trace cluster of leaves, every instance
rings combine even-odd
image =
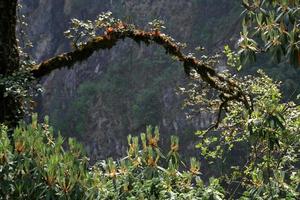
[[[101,35],[103,32],[107,33],[111,32],[116,28],[121,29],[125,28],[123,24],[120,20],[113,17],[111,12],[106,12],[101,14],[93,21],[90,20],[84,21],[76,19],[71,19],[71,28],[64,32],[65,36],[71,40],[75,48],[78,48],[83,45],[87,43],[89,39],[96,37],[97,35]]]
[[[35,80],[30,71],[32,66],[34,65],[34,62],[28,57],[26,53],[20,51],[21,60],[20,61],[20,67],[15,71],[11,74],[7,75],[0,75],[0,88],[4,88],[3,98],[14,100],[10,102],[19,106],[15,108],[11,108],[11,112],[14,112],[15,118],[20,120],[24,115],[28,115],[32,110],[35,106],[34,102],[32,98],[42,92],[42,89],[40,85],[35,83]],[[10,105],[4,105],[9,108]],[[9,124],[10,122],[6,122]]]
[[[113,17],[111,12],[104,12],[97,17],[94,21],[89,20],[85,21],[79,20],[75,18],[71,20],[71,28],[64,32],[65,36],[71,40],[73,45],[77,49],[87,44],[87,42],[94,39],[98,36],[103,34],[109,37],[110,34],[116,32],[121,33],[132,32],[130,31],[144,32],[135,28],[135,24],[127,24],[120,20]],[[149,27],[149,31],[151,32],[151,36],[161,36],[164,40],[175,44],[179,48],[185,48],[187,44],[184,44],[177,42],[171,37],[167,35],[160,32],[163,28],[165,30],[164,21],[156,19],[148,23]],[[131,38],[140,44],[143,40],[140,38]],[[149,44],[149,41],[144,41],[147,44]],[[143,37],[143,34],[140,36]]]
[[[242,69],[241,61],[238,53],[235,52],[231,50],[229,46],[227,44],[225,47],[224,45],[224,50],[223,52],[225,55],[227,59],[227,65],[230,67],[236,68],[238,72],[239,71]]]
[[[286,57],[293,66],[300,66],[300,45],[299,41],[300,37],[300,2],[296,0],[279,0],[275,1],[269,0],[243,0],[243,4],[246,9],[245,12],[246,14],[243,23],[243,30],[241,34],[240,44],[240,53],[244,61],[255,59],[255,52],[270,52],[274,59],[278,62],[282,60],[282,57]]]
[[[4,75],[0,75],[0,86],[5,87],[4,98],[9,97],[7,96],[15,97],[15,99],[19,99],[21,98],[25,100],[24,98],[28,99],[29,88],[31,87],[33,78],[32,78],[27,66],[23,66],[21,69],[11,75],[5,76]]]
[[[300,176],[300,172],[298,168],[299,162],[300,138],[300,106],[292,102],[283,103],[281,94],[279,88],[280,84],[275,82],[264,73],[258,70],[258,75],[254,76],[246,76],[240,82],[243,91],[247,92],[252,102],[253,111],[251,112],[244,108],[242,104],[238,102],[229,102],[225,107],[226,112],[219,120],[213,132],[211,128],[195,133],[199,136],[200,141],[197,147],[201,150],[201,154],[212,163],[221,165],[225,169],[222,175],[223,180],[232,185],[239,183],[233,191],[230,191],[232,198],[240,192],[244,199],[259,198],[280,198],[297,199],[299,196]],[[221,102],[217,99],[213,100],[209,100],[204,96],[202,88],[200,88],[202,92],[195,93],[199,90],[199,85],[195,84],[194,87],[184,90],[191,95],[187,101],[187,105],[202,106],[210,102],[210,112],[215,112],[219,111]],[[234,160],[236,152],[243,157],[239,160]]]
[[[146,133],[141,134],[141,146],[138,137],[127,136],[129,145],[127,157],[117,161],[110,159],[98,163],[92,167],[88,166],[88,159],[84,156],[81,146],[75,140],[70,138],[68,142],[67,150],[64,150],[65,143],[63,139],[60,135],[55,139],[53,135],[53,129],[49,126],[46,118],[45,123],[41,124],[37,122],[37,116],[34,114],[31,124],[21,123],[14,131],[13,146],[7,135],[7,129],[1,125],[0,138],[0,195],[1,199],[221,199],[225,196],[218,180],[212,178],[207,187],[199,177],[200,171],[200,164],[192,157],[190,168],[181,172],[178,170],[180,162],[178,152],[178,138],[174,137],[171,138],[171,149],[166,157],[162,154],[158,145],[159,139],[159,132],[157,128],[148,127]],[[166,169],[160,166],[167,165]]]

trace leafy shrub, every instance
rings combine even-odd
[[[261,70],[259,70],[256,76],[246,76],[240,79],[240,85],[245,93],[250,94],[253,109],[250,113],[241,103],[235,101],[231,102],[226,105],[226,111],[223,116],[218,119],[217,126],[196,132],[200,141],[196,146],[201,150],[201,154],[209,161],[212,167],[211,171],[216,168],[220,171],[215,170],[214,174],[219,174],[220,180],[224,180],[229,186],[235,189],[227,191],[230,196],[236,198],[242,196],[242,199],[299,199],[299,185],[300,187],[299,170],[300,134],[300,106],[291,101],[289,102],[284,102],[283,97],[280,91],[280,83],[274,81]],[[219,111],[220,100],[216,99],[209,101],[201,89],[198,83],[188,89],[183,88],[182,91],[190,95],[186,102],[187,106],[193,105],[195,110],[203,108],[203,105],[207,105],[211,112]],[[197,93],[194,91],[201,91]]]
[[[129,145],[127,157],[117,161],[110,159],[100,162],[93,166],[88,166],[88,159],[82,152],[82,146],[73,139],[68,140],[67,148],[63,148],[65,143],[63,138],[59,136],[55,139],[53,136],[53,129],[48,126],[48,120],[41,124],[37,123],[37,116],[34,114],[31,124],[21,123],[14,131],[14,138],[12,143],[9,139],[6,127],[2,126],[0,133],[0,199],[133,199],[220,199],[224,197],[223,190],[220,186],[218,179],[210,179],[209,185],[205,186],[199,176],[200,172],[200,164],[192,157],[190,168],[182,172],[178,170],[180,163],[178,152],[178,138],[174,137],[171,138],[171,149],[167,156],[163,155],[158,146],[159,136],[159,132],[157,128],[153,129],[149,126],[146,133],[142,133],[140,137],[141,145],[139,142],[139,138],[128,136],[128,141]],[[166,168],[161,167],[160,165],[166,165]]]

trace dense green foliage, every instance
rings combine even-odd
[[[196,147],[200,149],[202,156],[209,160],[212,169],[216,168],[214,174],[219,174],[221,179],[235,189],[230,191],[230,196],[235,198],[239,194],[243,193],[243,198],[274,199],[282,198],[295,199],[299,198],[299,172],[300,128],[300,106],[292,102],[283,103],[281,94],[279,88],[280,84],[275,82],[262,71],[258,71],[257,76],[247,76],[241,79],[240,85],[246,93],[252,97],[253,111],[249,112],[240,102],[231,102],[226,105],[226,113],[219,119],[217,126],[195,133],[199,136],[200,140]],[[186,102],[187,107],[191,107],[196,112],[206,107],[210,112],[220,112],[219,108],[220,100],[216,99],[215,100],[207,99],[207,93],[211,96],[211,90],[204,90],[200,86],[201,84],[194,83],[188,88],[180,89],[189,96]]]
[[[243,60],[250,60],[255,59],[255,52],[270,52],[274,60],[280,62],[283,58],[290,61],[289,62],[296,67],[300,66],[300,47],[299,43],[300,31],[300,12],[299,8],[300,4],[298,0],[279,0],[275,1],[269,0],[252,0],[254,1],[243,0],[243,4],[246,9],[246,15],[243,22],[243,30],[239,44],[241,48],[240,53]]]
[[[178,152],[178,139],[172,136],[170,151],[165,157],[158,146],[159,138],[159,133],[157,128],[148,127],[146,133],[142,133],[140,138],[128,136],[128,156],[118,161],[109,160],[100,162],[93,166],[88,166],[88,159],[82,152],[82,147],[73,138],[68,140],[67,151],[63,147],[65,143],[60,135],[56,140],[53,135],[53,129],[49,127],[47,121],[42,124],[38,124],[35,115],[32,120],[31,124],[27,125],[22,123],[14,131],[14,145],[11,145],[11,141],[7,138],[7,129],[2,126],[0,134],[0,199],[108,199],[210,199],[222,199],[224,196],[224,192],[219,183],[218,179],[211,178],[207,187],[200,178],[200,164],[192,157],[190,167],[181,172],[178,169],[181,164]],[[165,164],[166,168],[160,167]]]

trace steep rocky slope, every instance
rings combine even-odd
[[[126,134],[136,134],[144,130],[146,125],[150,124],[159,126],[163,137],[162,142],[167,145],[167,140],[171,134],[179,135],[181,139],[181,144],[185,146],[184,154],[193,154],[194,144],[196,138],[193,134],[195,130],[207,127],[213,121],[213,116],[202,112],[195,120],[187,120],[181,107],[182,99],[175,94],[176,87],[185,83],[187,80],[180,65],[166,56],[162,50],[156,46],[151,47],[139,46],[131,41],[127,40],[110,51],[98,52],[85,62],[78,64],[72,69],[64,69],[53,73],[42,80],[45,91],[40,99],[38,109],[41,115],[50,115],[50,119],[56,128],[62,131],[64,135],[76,137],[83,142],[86,149],[93,160],[105,158],[109,156],[121,156],[126,150]],[[189,47],[186,51],[191,51],[199,45],[205,45],[211,52],[234,37],[229,31],[239,32],[236,24],[241,9],[237,1],[217,0],[147,0],[143,1],[135,0],[54,0],[23,0],[21,3],[29,24],[28,34],[33,42],[33,47],[31,54],[35,60],[39,61],[57,54],[71,49],[68,40],[64,38],[63,33],[68,27],[71,18],[88,19],[94,19],[100,12],[112,11],[114,15],[128,22],[132,22],[146,28],[148,22],[154,19],[163,19],[166,23],[166,32],[179,41],[187,42]]]

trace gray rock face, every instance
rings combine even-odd
[[[42,80],[45,91],[39,103],[41,115],[49,114],[52,121],[62,123],[68,128],[62,128],[54,122],[54,126],[63,129],[65,136],[77,137],[84,145],[92,160],[102,159],[111,156],[115,157],[122,156],[126,151],[126,141],[127,134],[137,134],[145,130],[145,126],[154,122],[160,127],[163,145],[168,145],[168,138],[172,133],[180,136],[182,146],[190,148],[183,153],[194,154],[193,148],[196,138],[193,134],[195,130],[204,128],[210,125],[213,119],[212,115],[205,113],[193,120],[187,120],[181,107],[182,98],[176,95],[174,90],[177,86],[187,81],[180,66],[170,59],[156,46],[151,47],[139,46],[132,42],[126,40],[109,51],[97,52],[85,62],[76,64],[73,69],[65,69],[54,72]],[[166,32],[173,36],[176,40],[187,42],[190,47],[187,51],[201,44],[212,44],[211,40],[222,39],[222,35],[213,32],[212,26],[208,23],[221,23],[222,20],[229,24],[234,24],[228,21],[227,14],[235,11],[234,3],[230,4],[209,3],[213,1],[174,0],[158,1],[148,0],[144,1],[132,0],[113,0],[107,1],[85,0],[23,0],[21,3],[29,24],[28,33],[33,42],[34,47],[30,52],[35,60],[39,61],[57,54],[71,49],[68,40],[64,38],[63,33],[68,27],[69,20],[75,17],[81,19],[94,19],[96,15],[104,11],[111,11],[117,16],[128,22],[133,22],[142,27],[147,26],[147,22],[156,18],[165,20],[167,28]],[[97,83],[105,85],[108,73],[117,68],[115,81],[127,79],[124,83],[128,83],[127,90],[122,90],[120,94],[112,88],[110,92],[106,93],[99,89],[89,95],[86,111],[81,119],[75,119],[75,115],[82,115],[81,109],[75,111],[67,117],[66,116],[70,110],[71,102],[77,102],[79,88],[88,82],[98,87]],[[142,92],[151,87],[157,88],[155,97],[146,105],[138,104],[144,96]],[[140,112],[138,119],[132,119],[134,107],[137,103],[139,107],[151,107],[144,110],[154,110],[151,114],[153,121],[147,121],[147,113]],[[77,133],[75,127],[84,120],[84,132]],[[117,95],[113,102],[107,100],[107,96]],[[169,74],[175,73],[173,78],[166,78]],[[128,65],[129,67],[118,68],[116,66]],[[114,108],[110,103],[118,105],[118,109]]]

